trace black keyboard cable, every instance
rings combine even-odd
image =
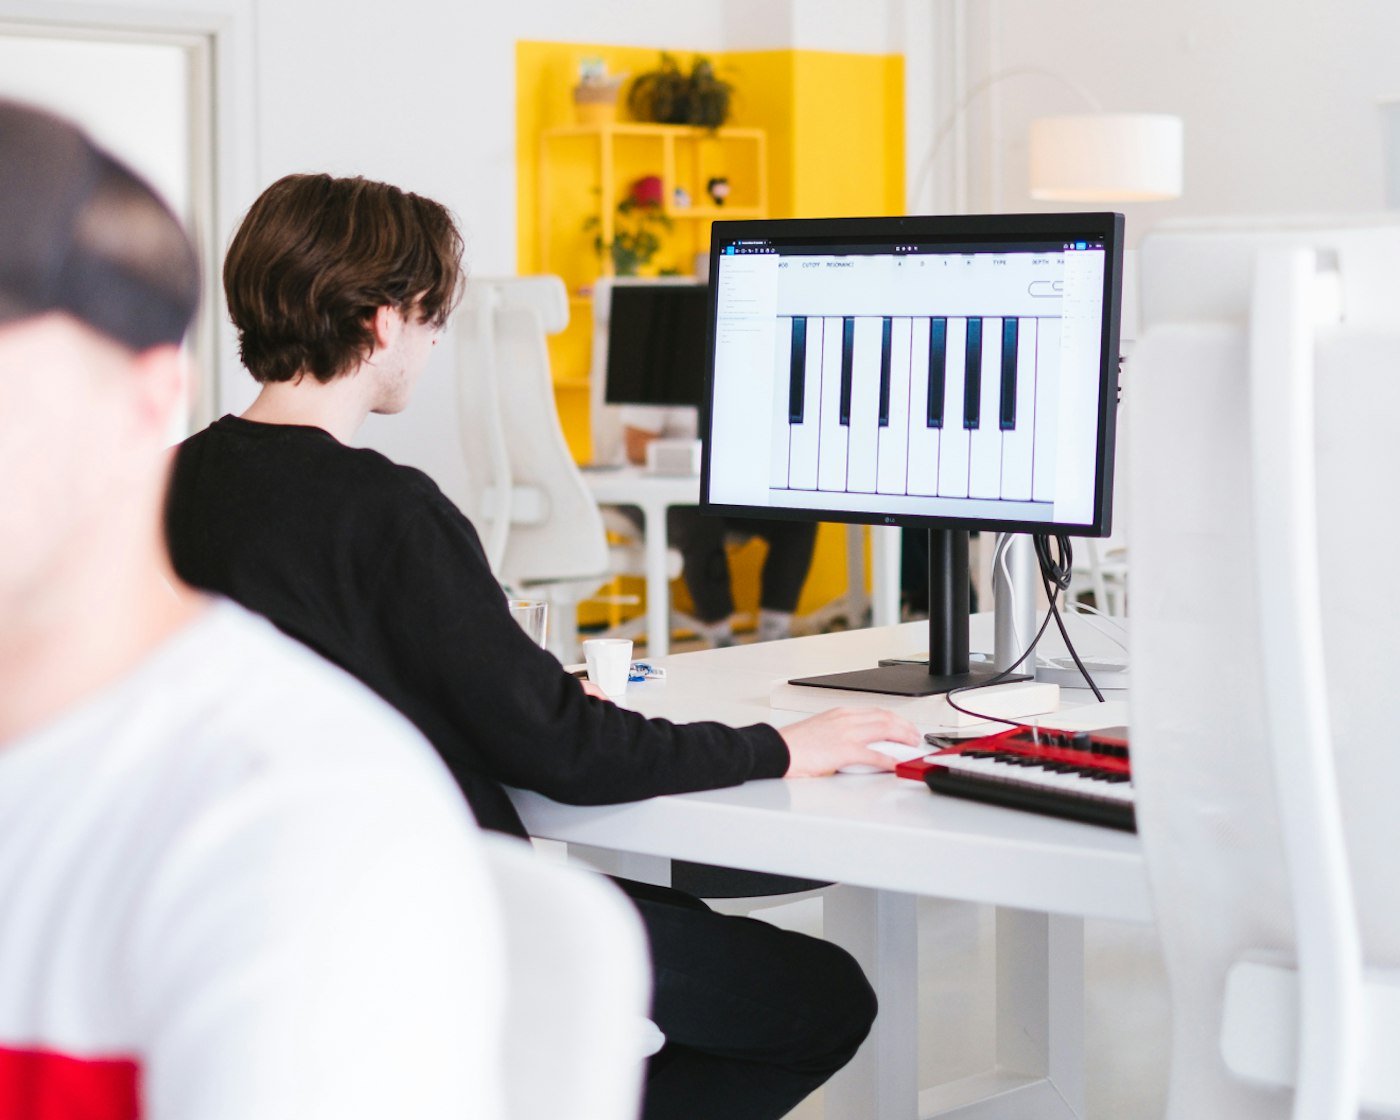
[[[953,695],[999,684],[1016,671],[1034,652],[1053,617],[1072,659],[1099,703],[1104,702],[1104,698],[1076,651],[1057,606],[1058,596],[1069,589],[1072,570],[1072,548],[1068,537],[1063,534],[1035,534],[1033,540],[1038,564],[1049,605],[1046,615],[1024,652],[1013,662],[985,681],[957,687],[945,693],[949,706],[956,711],[974,718],[1038,732],[1035,725],[976,712],[957,703]],[[1058,555],[1051,553],[1052,540]]]

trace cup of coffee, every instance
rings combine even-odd
[[[508,604],[511,615],[536,645],[544,646],[547,639],[547,625],[548,603],[542,600],[526,599],[509,599]]]
[[[629,639],[588,639],[582,643],[588,671],[589,680],[596,684],[610,699],[624,695],[627,687],[632,656],[633,642]]]

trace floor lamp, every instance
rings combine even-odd
[[[917,198],[944,145],[964,121],[969,104],[994,86],[1016,78],[1047,78],[1073,91],[1088,107],[1089,112],[1032,119],[1029,130],[1028,194],[1036,201],[1106,204],[1174,199],[1182,194],[1184,130],[1180,116],[1152,113],[1109,113],[1084,87],[1055,72],[1032,66],[998,71],[971,86],[935,132],[910,194]],[[1006,668],[1019,658],[1035,629],[1037,565],[1029,536],[1000,534],[995,547],[992,580],[995,610],[995,667]],[[1038,666],[1036,678],[1071,686],[1083,684],[1077,669]],[[1127,687],[1127,664],[1102,672],[1101,686]]]

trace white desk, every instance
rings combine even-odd
[[[652,659],[665,656],[669,651],[670,629],[670,589],[667,568],[667,550],[666,512],[672,506],[696,506],[699,501],[700,476],[679,476],[648,473],[639,467],[630,465],[621,468],[585,470],[584,479],[599,505],[630,505],[641,509],[643,525],[647,626],[647,656]]]
[[[586,470],[582,474],[595,500],[601,505],[631,505],[642,511],[647,621],[647,657],[663,657],[669,653],[670,625],[670,591],[668,579],[666,513],[673,506],[696,506],[699,501],[700,477],[651,474],[634,464],[616,468]],[[875,625],[897,622],[900,584],[898,530],[878,527],[872,529],[872,595]],[[860,597],[864,599],[863,527],[850,526],[851,557],[847,559],[853,577],[861,582]]]
[[[967,1106],[957,1117],[1083,1117],[1083,917],[1152,921],[1141,847],[1134,835],[929,794],[924,786],[886,775],[841,775],[828,779],[754,781],[741,787],[604,807],[570,807],[532,793],[512,793],[531,834],[625,854],[610,869],[639,878],[663,880],[671,857],[840,882],[825,901],[825,934],[854,952],[876,988],[882,1010],[870,1040],[826,1090],[827,1115],[842,1120],[909,1120]],[[998,905],[997,1069],[921,1093],[917,1083],[916,894]],[[880,656],[913,655],[927,645],[927,624],[912,624],[679,655],[666,659],[670,680],[664,685],[632,686],[624,700],[630,708],[679,720],[718,719],[737,725],[766,719],[779,725],[801,717],[766,707],[772,679],[870,665]],[[991,619],[979,616],[973,642],[987,628]]]

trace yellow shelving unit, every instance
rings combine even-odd
[[[713,129],[631,122],[550,126],[540,130],[534,179],[537,259],[533,270],[561,275],[570,296],[570,323],[566,330],[549,341],[560,413],[576,456],[585,458],[592,330],[591,293],[596,278],[614,273],[612,255],[596,246],[611,244],[617,232],[617,208],[640,177],[657,176],[661,181],[662,212],[670,221],[670,229],[657,231],[663,245],[644,272],[648,274],[694,274],[697,255],[708,251],[712,221],[722,218],[758,218],[769,214],[767,130],[754,127]],[[723,205],[712,205],[706,185],[715,177],[727,178],[731,190]],[[678,188],[689,203],[678,202]]]
[[[517,266],[520,273],[548,271],[561,275],[570,291],[571,328],[549,340],[560,420],[572,451],[582,461],[590,457],[588,384],[592,333],[590,285],[611,264],[594,249],[595,230],[582,227],[595,214],[600,227],[638,176],[656,174],[666,182],[664,197],[673,201],[677,184],[686,188],[693,206],[668,211],[674,225],[654,266],[691,274],[697,252],[708,248],[711,220],[721,218],[902,214],[904,203],[904,77],[902,56],[783,49],[710,53],[711,62],[737,86],[733,124],[717,136],[754,137],[725,145],[701,129],[622,122],[599,127],[575,124],[571,92],[583,60],[604,59],[608,73],[640,73],[656,65],[658,47],[523,41],[516,44]],[[844,526],[823,525],[799,614],[809,612],[845,592],[846,532]],[[743,611],[757,603],[759,564],[747,555],[762,548],[754,542],[734,562],[735,596]],[[704,188],[709,176],[727,176],[732,192],[725,207],[712,208]],[[693,55],[670,45],[684,69]],[[603,160],[606,131],[612,156]]]
[[[610,245],[617,231],[616,209],[638,178],[656,174],[662,182],[662,212],[673,224],[651,269],[685,273],[693,271],[695,254],[708,249],[710,223],[720,218],[754,218],[768,215],[767,139],[765,130],[756,128],[701,129],[692,127],[625,122],[551,127],[541,132],[537,184],[540,268],[563,276],[573,298],[582,306],[594,278],[612,273],[612,256],[597,251],[594,239]],[[723,205],[710,205],[707,184],[715,176],[728,179],[731,193]],[[583,220],[591,218],[597,226],[586,231]],[[689,199],[688,205],[678,201],[678,189]]]

